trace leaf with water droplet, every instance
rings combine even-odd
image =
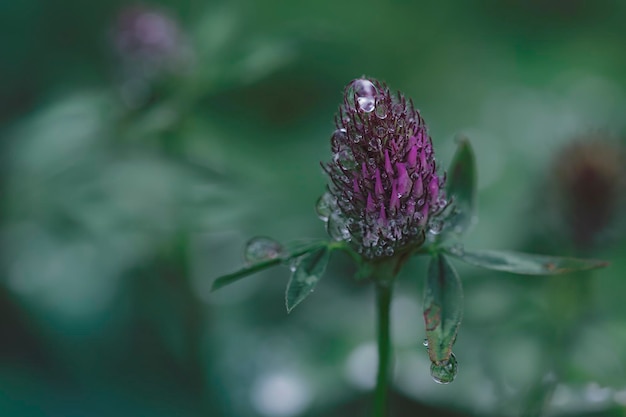
[[[457,374],[458,368],[458,364],[455,355],[451,352],[449,359],[440,363],[431,362],[430,370],[431,376],[436,383],[443,384],[448,384],[452,382],[455,378]]]
[[[450,248],[443,249],[451,255],[467,263],[488,269],[513,273],[527,275],[555,275],[579,271],[601,268],[607,266],[607,262],[599,260],[557,257],[509,251],[489,250],[474,250],[472,251],[465,249],[461,252],[453,250]]]
[[[445,228],[442,232],[441,238],[451,234],[459,235],[465,232],[476,220],[476,201],[477,175],[475,157],[469,140],[466,137],[462,136],[457,139],[458,143],[458,147],[447,173],[446,190],[446,195],[448,199],[452,200],[449,213],[445,219]]]
[[[431,362],[440,364],[449,360],[459,327],[462,319],[463,309],[463,291],[459,276],[443,254],[435,254],[432,258],[429,266],[424,295],[424,317],[426,333],[428,344],[428,351]]]
[[[212,283],[211,291],[214,291],[239,280],[245,277],[282,263],[288,262],[293,259],[318,249],[322,247],[327,248],[330,243],[325,241],[317,241],[304,244],[300,243],[293,243],[285,246],[276,256],[261,258],[247,266],[236,271],[219,277]],[[262,242],[260,239],[268,239],[266,238],[253,238],[245,248],[250,248],[250,243],[258,239],[257,243]],[[250,259],[246,250],[246,259]]]
[[[283,251],[282,245],[278,242],[270,238],[264,237],[254,237],[247,242],[244,252],[244,257],[247,263],[251,264],[280,257]]]
[[[290,312],[312,292],[325,271],[330,258],[330,249],[326,246],[307,254],[298,259],[296,267],[288,283],[286,291],[286,303],[287,311]]]

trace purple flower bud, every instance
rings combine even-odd
[[[423,243],[428,222],[443,204],[444,198],[442,187],[444,180],[437,172],[432,143],[421,115],[401,93],[392,93],[384,83],[363,78],[352,81],[345,89],[344,100],[336,117],[336,131],[331,140],[333,155],[332,161],[322,165],[330,178],[329,192],[336,204],[336,214],[344,220],[344,233],[336,238],[350,241],[354,248],[369,259],[381,258],[414,249]],[[349,155],[350,163],[340,163],[338,155]]]

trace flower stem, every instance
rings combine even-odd
[[[376,280],[378,324],[378,368],[377,379],[374,402],[374,417],[385,417],[387,414],[387,403],[390,368],[390,308],[392,293],[392,280]]]

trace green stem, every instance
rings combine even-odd
[[[378,322],[378,370],[374,404],[374,417],[385,417],[387,414],[388,390],[390,371],[390,308],[392,293],[392,280],[376,280]]]

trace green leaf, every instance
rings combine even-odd
[[[280,258],[275,258],[269,260],[257,263],[240,269],[234,272],[217,278],[212,284],[211,291],[214,291],[239,280],[245,277],[273,266],[280,264],[283,260]]]
[[[451,200],[451,212],[445,219],[442,235],[452,234],[459,235],[463,233],[475,222],[476,216],[476,199],[477,178],[475,156],[469,141],[466,137],[462,136],[457,139],[458,147],[447,173],[446,192],[447,198]]]
[[[443,254],[435,254],[432,258],[429,266],[424,295],[424,319],[430,360],[434,363],[444,363],[448,361],[452,353],[452,348],[463,316],[463,293],[461,281],[457,273]]]
[[[229,274],[218,277],[212,284],[211,291],[214,291],[255,273],[279,264],[284,263],[303,255],[321,248],[327,248],[332,242],[322,241],[317,241],[310,243],[293,243],[286,246],[281,254],[273,258],[254,263]]]
[[[606,267],[608,263],[600,260],[569,258],[531,254],[509,251],[487,250],[477,250],[471,251],[460,249],[456,249],[446,248],[445,251],[458,259],[470,264],[488,269],[526,275],[554,275]]]
[[[310,294],[314,289],[325,270],[330,258],[330,252],[329,247],[325,246],[317,250],[310,252],[298,259],[295,269],[288,283],[286,291],[286,303],[287,311],[290,312]]]

